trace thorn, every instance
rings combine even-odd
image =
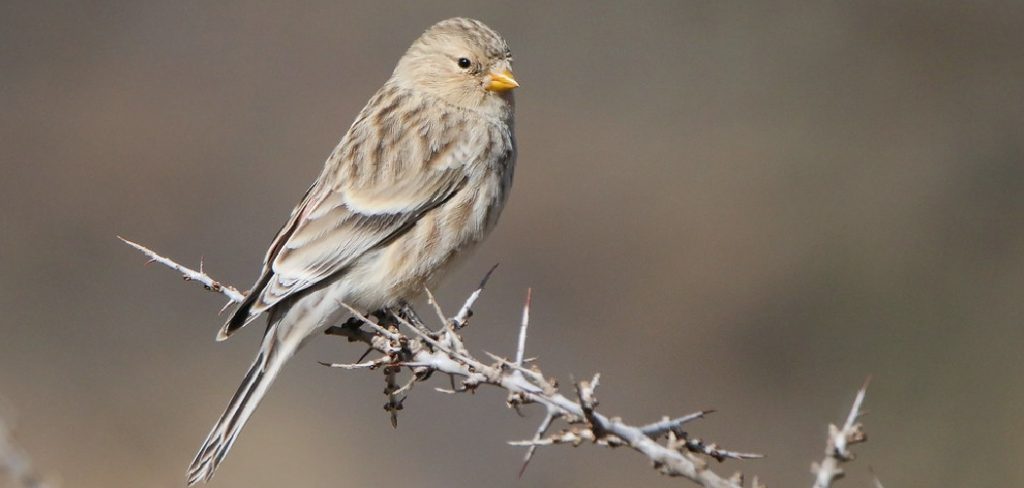
[[[532,288],[528,288],[526,297],[523,309],[520,332],[518,340],[518,344],[516,356],[515,365],[520,367],[522,366],[525,353],[525,345],[530,316],[530,309],[532,301]]]
[[[370,347],[362,354],[356,362],[357,363],[361,363],[374,349],[375,348]]]
[[[478,289],[484,289],[486,285],[491,277],[493,273],[498,267],[500,263],[495,263],[488,271],[484,276],[479,285]]]
[[[436,298],[428,287],[424,286],[424,290],[427,296],[427,300],[428,304],[432,306],[439,320],[445,327],[449,327],[452,325],[450,320],[445,316],[443,311],[439,303]]]
[[[530,462],[529,458],[523,462],[523,463],[520,468],[517,475],[517,479],[522,479],[524,473],[528,466]]]
[[[872,486],[875,488],[885,488],[880,480],[880,479],[875,472],[872,466],[869,465],[868,468],[870,474],[872,478]]]

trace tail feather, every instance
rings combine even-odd
[[[191,486],[201,481],[206,482],[212,478],[215,471],[233,445],[239,433],[257,407],[284,364],[294,352],[295,348],[277,340],[272,327],[265,337],[259,353],[244,378],[242,383],[232,398],[223,414],[211,430],[188,469],[187,485]]]

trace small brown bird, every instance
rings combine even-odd
[[[342,303],[367,311],[398,308],[438,279],[454,258],[483,240],[496,223],[510,191],[516,155],[513,89],[518,86],[511,72],[511,51],[500,35],[479,21],[458,17],[437,23],[422,34],[400,59],[392,75],[366,105],[327,160],[323,170],[269,246],[258,281],[221,330],[217,340],[222,340],[266,312],[268,324],[257,358],[188,469],[188,485],[210,479],[283,366],[313,332],[324,326],[340,323],[347,315]]]

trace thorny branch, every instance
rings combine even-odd
[[[200,283],[208,290],[220,293],[224,295],[233,302],[240,302],[244,299],[245,295],[234,287],[222,284],[212,278],[204,272],[202,262],[200,264],[200,270],[196,271],[179,264],[172,260],[159,255],[153,251],[141,245],[117,235],[119,240],[141,252],[149,258],[148,263],[156,262],[168,267],[182,274],[183,278],[187,281],[195,281]]]
[[[442,326],[436,331],[429,329],[410,307],[404,306],[399,310],[378,311],[368,316],[342,303],[354,316],[344,324],[329,327],[325,333],[368,345],[367,353],[355,363],[324,365],[344,369],[382,370],[385,376],[387,401],[384,406],[393,425],[397,425],[397,414],[412,387],[438,373],[448,377],[452,388],[434,388],[439,392],[453,394],[472,392],[484,384],[507,390],[507,406],[518,411],[523,406],[533,404],[544,407],[545,415],[531,439],[508,443],[527,448],[520,474],[525,470],[538,447],[566,444],[577,446],[585,442],[608,447],[628,447],[646,456],[660,474],[687,479],[707,488],[743,488],[744,477],[739,471],[726,479],[709,468],[708,458],[721,461],[762,458],[762,455],[728,450],[689,435],[683,426],[713,412],[708,410],[637,426],[629,425],[619,417],[610,417],[598,412],[595,392],[599,384],[600,374],[574,384],[575,394],[573,399],[560,393],[557,380],[546,376],[525,352],[532,293],[528,292],[520,325],[516,351],[512,360],[485,352],[489,359],[479,359],[466,348],[459,332],[469,324],[473,308],[495,268],[491,268],[475,291],[469,296],[455,316],[447,318],[428,289],[426,295]],[[843,476],[837,464],[853,459],[846,446],[865,440],[860,424],[854,424],[866,390],[865,383],[842,430],[830,425],[828,456],[815,468],[818,478],[814,488],[831,486],[831,482]],[[182,274],[186,280],[197,281],[207,289],[223,294],[232,302],[241,302],[245,295],[236,289],[220,283],[201,270],[195,271],[159,255],[143,246],[119,237],[122,241],[147,255],[151,262],[159,262]],[[411,371],[411,377],[402,385],[397,380],[397,373],[404,369]],[[557,421],[565,426],[553,435],[547,433]],[[750,487],[764,487],[755,476]],[[363,361],[372,352],[379,356]]]

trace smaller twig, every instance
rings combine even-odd
[[[884,486],[872,467],[869,466],[869,471],[871,475],[872,479],[872,486],[875,488],[884,488]]]
[[[221,315],[233,305],[237,303],[238,303],[231,299],[229,299],[225,304],[218,312],[218,316],[220,316]]]
[[[692,452],[703,454],[713,458],[720,462],[729,459],[743,460],[746,459],[759,459],[764,458],[764,454],[754,453],[747,453],[721,449],[715,444],[704,444],[702,440],[698,439],[686,439],[681,442],[681,446]],[[675,433],[670,431],[670,436],[674,437]]]
[[[845,474],[840,465],[853,459],[854,455],[849,450],[849,446],[866,441],[866,435],[862,429],[862,425],[857,420],[861,413],[861,408],[866,395],[866,391],[870,381],[870,377],[868,377],[858,392],[842,429],[833,424],[829,424],[829,432],[824,459],[819,463],[813,463],[810,471],[816,475],[813,488],[829,488],[837,480],[842,478]]]
[[[605,437],[607,433],[602,422],[596,418],[594,410],[598,403],[594,396],[595,391],[599,383],[600,377],[600,373],[595,373],[591,381],[584,380],[577,383],[576,388],[578,395],[579,404],[582,410],[584,416],[592,432],[597,439]]]
[[[459,351],[453,350],[432,337],[427,333],[407,321],[401,317],[396,317],[399,324],[404,325],[421,339],[432,346],[449,355],[453,358],[461,361],[467,364],[477,367],[482,367],[483,365],[463,354]]]
[[[516,364],[508,359],[486,351],[483,351],[483,353],[503,366],[518,372],[526,376],[531,380],[537,382],[544,382],[546,381],[542,375],[535,371]]]
[[[562,412],[551,406],[547,406],[546,413],[544,418],[538,427],[532,440],[534,442],[540,442],[555,419],[562,416]],[[538,444],[529,444],[527,451],[524,456],[522,465],[518,473],[518,477],[521,478],[535,453]]]
[[[485,275],[481,281],[478,287],[468,298],[455,316],[451,320],[452,327],[457,330],[467,325],[469,319],[472,315],[472,307],[483,291],[491,276],[498,266],[496,263]]]
[[[385,328],[374,322],[354,308],[347,304],[339,301],[338,304],[345,308],[357,319],[368,326],[375,331],[391,340],[396,341],[400,339],[401,335]]]
[[[532,299],[532,288],[528,288],[522,315],[517,347],[515,365],[522,367],[525,353],[526,339],[530,316],[530,310]]]
[[[678,429],[683,425],[694,420],[701,419],[705,416],[715,411],[713,410],[703,410],[680,417],[672,419],[666,418],[661,421],[648,424],[640,427],[640,430],[647,436],[655,439],[669,432]]]
[[[853,435],[856,420],[861,415],[861,408],[866,394],[866,390],[870,381],[870,377],[866,379],[864,384],[855,397],[854,402],[841,431],[844,435],[835,440],[835,451],[842,456],[848,458],[853,457],[847,450],[848,443],[853,443],[862,442],[866,438],[862,433],[859,435]]]
[[[418,379],[413,375],[408,381],[396,390],[395,390],[394,394],[403,394],[408,391],[411,390],[413,386],[417,383]]]
[[[404,400],[404,396],[401,400],[397,398],[399,387],[396,381],[397,372],[401,369],[397,367],[387,367],[385,370],[386,385],[384,393],[387,397],[387,402],[384,407],[385,411],[388,412],[391,424],[393,428],[398,428],[398,423],[397,412],[403,408],[402,404]]]
[[[391,362],[391,357],[382,357],[370,361],[354,363],[332,363],[320,362],[321,365],[327,366],[333,368],[338,368],[347,370],[366,369],[374,369]]]
[[[570,444],[576,447],[586,441],[598,442],[598,440],[589,429],[580,430],[578,429],[566,429],[562,431],[551,435],[545,438],[516,441],[509,441],[508,444],[512,446],[533,448],[563,444]],[[617,446],[624,444],[622,440],[617,438],[610,441],[605,439],[606,445]]]
[[[404,320],[421,331],[423,334],[434,334],[425,324],[412,307],[406,302],[401,304],[397,311],[391,310],[390,314]]]
[[[427,296],[427,302],[431,305],[439,320],[443,324],[448,324],[449,322],[448,318],[445,315],[434,295],[428,287],[424,287],[424,290]]]
[[[229,298],[232,302],[240,303],[244,300],[245,294],[231,286],[222,284],[202,271],[202,261],[200,264],[200,271],[196,271],[181,265],[172,260],[168,259],[141,245],[117,235],[121,241],[141,252],[150,258],[150,262],[157,262],[182,274],[183,278],[188,281],[195,281],[200,283],[208,290],[222,294]]]

